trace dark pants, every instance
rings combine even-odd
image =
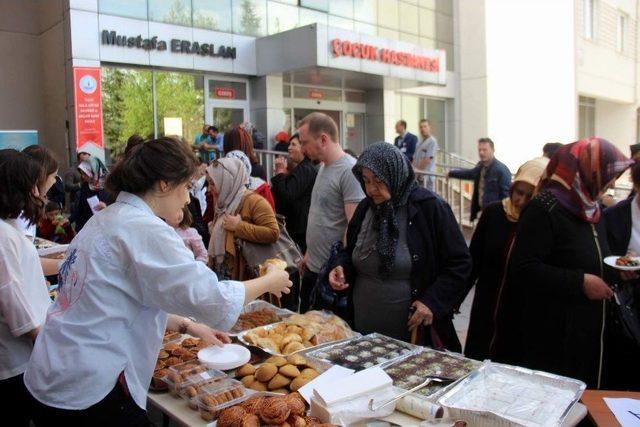
[[[300,291],[300,313],[305,313],[311,309],[311,297],[313,289],[316,283],[318,278],[318,274],[306,269],[302,278],[301,286]]]
[[[292,282],[292,286],[289,294],[283,294],[280,300],[282,308],[286,308],[297,313],[300,307],[300,294],[301,278],[298,270],[291,272],[289,277]]]
[[[79,427],[100,426],[127,426],[146,427],[155,425],[148,419],[146,411],[140,408],[121,384],[117,382],[111,392],[101,401],[84,410],[67,410],[48,406],[41,403],[31,396],[32,418],[36,426],[41,427],[54,425]]]
[[[3,400],[3,407],[6,408],[5,416],[13,420],[10,425],[19,426],[24,426],[28,427],[31,419],[31,411],[29,407],[30,396],[23,382],[23,375],[22,374],[4,380],[0,380],[0,394]]]

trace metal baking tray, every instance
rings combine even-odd
[[[515,426],[542,427],[560,426],[580,398],[586,387],[585,382],[540,371],[489,362],[485,362],[482,366],[445,393],[437,402],[447,408],[451,416],[457,419],[463,419],[475,426],[511,427]]]
[[[373,333],[367,335],[333,344],[312,349],[308,349],[301,352],[301,355],[356,370],[357,371],[376,366],[380,366],[410,355],[420,350],[421,347],[377,333]],[[362,347],[359,354],[348,354],[349,350],[354,350],[355,345]],[[358,360],[366,357],[377,358],[373,361],[363,362]],[[361,343],[369,342],[369,351]],[[397,355],[389,357],[390,352],[396,352]],[[383,341],[387,344],[379,343],[374,341]],[[362,356],[361,353],[366,353],[366,356]],[[332,352],[336,356],[332,358]],[[387,348],[392,345],[394,348]],[[381,349],[376,352],[376,348]]]
[[[353,335],[345,339],[327,343],[323,343],[312,347],[288,354],[284,354],[278,353],[272,351],[250,343],[245,339],[245,335],[251,331],[264,328],[264,329],[268,330],[272,329],[286,322],[280,322],[269,325],[259,327],[243,332],[237,336],[238,341],[248,347],[257,349],[261,350],[266,353],[275,356],[281,356],[286,358],[292,354],[301,353],[305,351],[325,346],[350,340],[357,337],[360,337],[361,335],[353,331],[348,331]]]
[[[382,369],[391,376],[390,371],[413,358],[420,357],[429,353],[440,355],[466,363],[474,365],[466,374],[460,376],[452,383],[440,386],[435,382],[432,387],[427,387],[417,392],[413,393],[416,397],[434,402],[447,391],[452,388],[460,381],[465,378],[476,369],[482,366],[482,362],[467,358],[458,353],[444,351],[440,351],[429,348],[421,348],[417,351],[387,363],[380,365]],[[394,379],[394,386],[404,391],[408,390],[422,383],[426,378],[416,376],[415,380],[406,379],[403,383]],[[435,371],[430,375],[440,375],[447,376],[446,373],[439,373]]]
[[[273,305],[266,301],[260,300],[255,300],[244,306],[240,314],[244,314],[267,309],[274,311],[276,315],[280,318],[280,321],[296,313],[286,309],[280,308]],[[236,323],[229,332],[229,336],[236,336],[255,328],[245,329],[236,329]]]

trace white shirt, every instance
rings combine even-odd
[[[145,408],[147,394],[169,313],[191,316],[215,328],[227,330],[233,326],[243,306],[245,296],[243,283],[228,281],[219,282],[215,274],[203,263],[196,261],[174,229],[158,218],[141,198],[122,191],[115,203],[93,216],[69,246],[66,259],[61,267],[59,296],[49,311],[45,325],[38,338],[25,374],[25,384],[33,396],[46,405],[64,409],[86,409],[103,399],[113,388],[119,375],[123,370],[131,396],[141,408]]]
[[[22,231],[24,235],[26,235],[29,240],[34,241],[36,236],[36,223],[31,223],[25,218],[21,214],[18,218],[14,220],[16,225],[18,229]]]
[[[0,220],[0,380],[11,378],[24,372],[33,347],[32,339],[24,335],[44,323],[47,310],[51,303],[39,257],[36,249],[32,242],[25,237],[16,220]]]
[[[640,254],[640,208],[638,205],[638,195],[636,195],[633,200],[631,204],[631,210],[632,224],[631,235],[627,252],[633,251],[637,254]]]

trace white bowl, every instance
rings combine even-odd
[[[245,347],[235,344],[227,344],[221,347],[215,346],[202,349],[198,353],[198,360],[213,369],[224,370],[229,370],[234,369],[248,363],[251,357],[250,351]]]

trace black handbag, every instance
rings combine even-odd
[[[614,307],[614,314],[619,325],[622,333],[625,337],[633,342],[636,346],[640,347],[640,297],[639,285],[634,282],[624,282],[614,287],[614,296],[615,302]]]

